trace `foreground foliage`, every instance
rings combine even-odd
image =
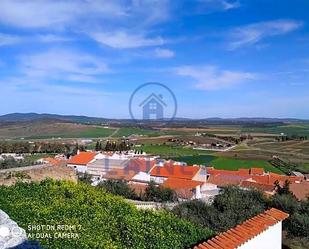
[[[177,195],[172,189],[156,185],[155,182],[151,181],[148,185],[144,193],[140,193],[139,195],[130,187],[126,181],[122,180],[113,180],[109,179],[98,184],[97,188],[102,188],[106,191],[112,194],[121,196],[127,199],[147,201],[164,202],[173,202],[177,201]]]
[[[185,218],[197,224],[213,229],[214,231],[221,232],[225,231],[260,213],[269,208],[273,207],[289,213],[290,217],[283,222],[283,230],[287,233],[287,237],[292,240],[296,238],[299,240],[304,240],[304,243],[309,243],[309,199],[302,201],[298,201],[289,191],[287,182],[283,187],[278,188],[278,193],[269,199],[265,198],[263,194],[255,190],[243,190],[235,186],[225,187],[221,193],[217,196],[216,196],[212,205],[205,204],[204,202],[198,201],[192,201],[183,203],[177,206],[172,211],[179,217]]]
[[[218,232],[223,232],[252,217],[264,211],[266,207],[266,199],[263,194],[257,191],[246,191],[233,186],[224,188],[222,192],[217,196],[216,196],[212,205],[209,205],[203,202],[196,200],[183,203],[175,207],[173,211],[177,216],[188,219],[193,222],[210,228]]]
[[[103,189],[108,192],[112,194],[121,196],[127,199],[139,200],[140,198],[135,193],[129,186],[126,181],[122,180],[107,180],[102,182],[96,187]]]
[[[48,230],[44,229],[39,231],[30,231],[31,226],[54,225],[62,225],[77,226],[71,232],[78,232],[79,238],[41,238],[37,239],[44,248],[60,249],[83,248],[106,248],[110,249],[115,248],[158,248],[162,249],[167,248],[186,248],[195,243],[212,235],[211,231],[174,216],[166,212],[157,212],[137,210],[134,206],[124,201],[121,197],[117,197],[98,189],[92,187],[86,184],[75,184],[70,182],[46,180],[40,183],[18,183],[14,186],[6,187],[0,186],[0,208],[9,214],[12,219],[14,220],[29,233],[45,233],[53,236],[57,233],[71,231]]]

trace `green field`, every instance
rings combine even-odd
[[[309,171],[309,163],[305,163],[303,164],[299,164],[298,168],[297,169],[302,172],[304,173],[308,173]]]
[[[193,164],[203,165],[207,165],[218,157],[211,155],[195,155],[193,156],[186,156],[174,157],[170,159],[177,161],[185,162],[189,165],[195,165]]]
[[[268,162],[264,160],[247,160],[228,158],[222,157],[218,157],[210,162],[210,166],[214,166],[213,167],[218,169],[233,170],[237,170],[240,168],[253,168],[251,167],[264,168],[266,172],[267,171],[280,174],[284,174],[283,172],[273,166]]]
[[[117,133],[112,136],[117,137],[127,137],[131,135],[141,135],[145,136],[154,137],[168,135],[191,135],[195,133],[196,132],[191,132],[176,130],[158,130],[146,129],[135,127],[123,127],[125,128],[120,128]]]
[[[178,146],[158,145],[144,145],[135,149],[142,150],[149,154],[159,155],[163,157],[177,157],[188,156],[197,155],[195,156],[208,154],[212,153],[207,151],[201,150],[195,150],[191,148],[186,148]]]
[[[254,167],[263,168],[267,171],[276,173],[283,174],[283,172],[273,166],[265,160],[258,160],[248,159],[248,160],[232,158],[215,156],[213,152],[201,150],[194,150],[191,148],[185,148],[177,146],[159,145],[144,145],[135,149],[141,149],[145,152],[149,154],[160,155],[162,158],[185,162],[189,165],[197,164],[201,165],[212,166],[218,169],[233,170],[237,170],[240,168],[250,168]]]
[[[144,129],[133,127],[123,127],[125,128],[120,128],[117,133],[112,136],[117,137],[121,137],[125,136],[126,137],[132,135],[140,135],[155,136],[159,136],[161,132],[153,130],[149,129],[150,130]]]
[[[111,135],[115,130],[115,129],[108,128],[94,127],[95,128],[90,128],[86,130],[77,132],[70,132],[54,134],[42,135],[33,136],[25,137],[25,139],[42,139],[61,138],[93,138],[106,137]]]
[[[276,168],[266,161],[264,160],[245,160],[229,158],[222,157],[218,157],[211,155],[196,155],[192,156],[188,156],[176,157],[170,159],[177,161],[185,162],[189,165],[193,165],[196,164],[200,165],[211,166],[217,169],[232,170],[237,170],[241,168],[253,168],[251,167],[263,168],[266,170],[264,171],[269,171],[274,173],[283,174],[283,172]]]
[[[278,134],[284,133],[286,135],[293,136],[291,135],[304,136],[309,136],[309,124],[291,124],[287,125],[281,125],[277,126],[263,127],[244,128],[243,127],[242,132],[252,132]]]

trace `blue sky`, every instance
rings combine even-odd
[[[141,84],[151,81],[163,83],[173,90],[178,100],[178,116],[195,118],[216,117],[284,117],[309,118],[309,2],[305,0],[284,1],[266,0],[143,0],[120,0],[106,1],[74,0],[70,1],[38,0],[0,0],[0,67],[1,105],[0,114],[15,112],[30,112],[84,115],[117,118],[129,118],[128,104],[131,93]]]

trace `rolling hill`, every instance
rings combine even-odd
[[[47,119],[37,119],[29,121],[11,122],[4,122],[0,123],[0,139],[13,138],[37,139],[44,138],[81,138],[104,137],[112,135],[115,129],[111,128],[106,128],[102,126],[82,124],[83,123],[75,123],[67,121],[61,120],[51,119],[45,118]]]

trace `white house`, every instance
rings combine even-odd
[[[80,152],[78,151],[77,155],[74,156],[69,159],[67,163],[67,166],[72,168],[76,170],[77,172],[81,173],[85,173],[87,169],[87,164],[91,162],[97,160],[95,159],[96,153],[94,152],[88,152],[90,151],[84,152]]]
[[[274,208],[271,208],[263,213],[258,215],[227,231],[222,233],[217,236],[192,248],[195,249],[230,249],[234,248],[241,249],[282,249],[282,221],[290,216],[286,213]]]

